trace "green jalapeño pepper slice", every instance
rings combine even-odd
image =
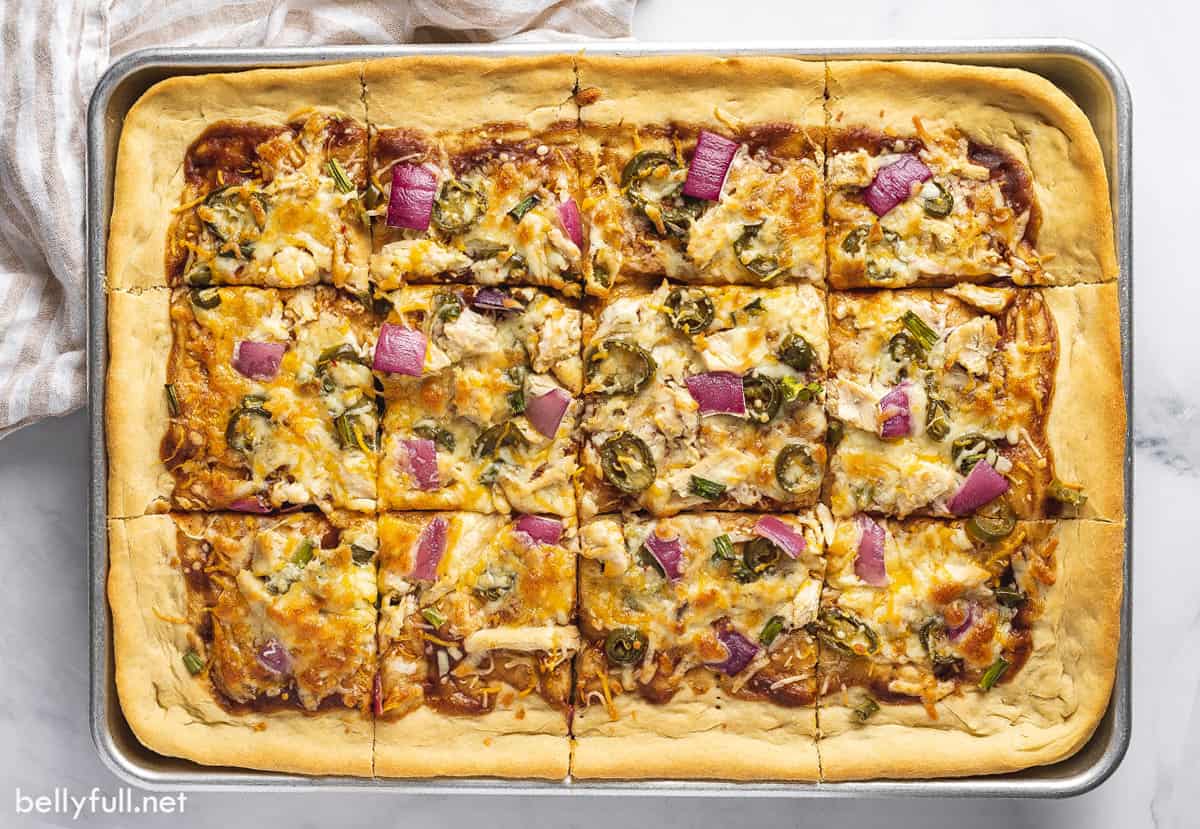
[[[998,499],[990,504],[983,507],[966,522],[965,530],[975,540],[986,543],[991,543],[1001,540],[1009,535],[1015,530],[1017,521],[1014,511],[1004,499]]]
[[[750,272],[764,281],[769,280],[778,275],[781,269],[778,257],[769,253],[756,252],[753,248],[754,243],[763,223],[744,225],[741,235],[733,243],[734,253],[740,264]]]
[[[484,194],[470,185],[457,180],[447,180],[442,185],[432,207],[431,220],[439,229],[452,234],[461,233],[473,225],[484,215],[487,205],[487,200]]]
[[[786,336],[781,345],[779,352],[780,359],[790,367],[802,372],[808,371],[816,358],[815,351],[810,343],[802,335],[791,333]]]
[[[210,310],[218,307],[221,303],[221,297],[218,289],[214,287],[204,287],[202,288],[192,288],[189,293],[192,304],[204,310]]]
[[[240,406],[231,413],[225,432],[227,445],[233,450],[244,453],[250,452],[263,436],[261,431],[270,423],[271,415],[263,406],[265,399],[251,395],[243,398]]]
[[[819,486],[821,471],[806,447],[800,444],[790,444],[778,453],[775,464],[775,476],[780,488],[789,493],[794,494],[809,492]]]
[[[1087,496],[1080,487],[1068,485],[1055,477],[1047,489],[1047,495],[1054,500],[1065,505],[1078,507],[1086,504]]]
[[[605,480],[617,489],[627,494],[637,494],[648,488],[653,482],[657,472],[654,460],[648,446],[638,437],[628,432],[619,432],[606,440],[600,448],[601,466]]]
[[[835,607],[827,607],[820,610],[817,620],[809,623],[805,628],[824,644],[842,653],[853,655],[865,655],[877,653],[880,645],[878,636],[868,624],[854,615]]]
[[[654,376],[657,366],[650,353],[632,341],[613,338],[591,348],[585,357],[585,370],[589,383],[597,390],[606,395],[627,394],[637,394]]]
[[[950,412],[949,406],[944,400],[934,397],[929,397],[926,413],[926,433],[936,441],[941,441],[949,434],[950,428],[949,416]]]
[[[985,459],[989,454],[997,451],[995,442],[979,433],[969,433],[954,440],[951,445],[951,455],[953,463],[960,473],[966,475],[980,461]]]
[[[493,426],[481,433],[477,438],[474,444],[473,449],[475,456],[481,458],[495,458],[500,449],[507,447],[523,447],[528,445],[528,440],[520,429],[511,419]]]
[[[934,196],[924,198],[923,207],[926,214],[934,218],[944,218],[950,214],[953,208],[954,202],[952,195],[943,185],[935,181],[928,182],[937,190]]]
[[[655,179],[666,179],[670,174],[680,170],[681,166],[675,158],[667,153],[656,151],[644,151],[634,155],[624,167],[621,177],[621,189],[635,206],[641,207],[648,203],[656,203],[676,194],[683,187],[683,181],[672,182],[665,188],[659,187],[657,192],[653,191],[656,184]],[[667,175],[659,173],[663,167],[667,167]]]
[[[769,423],[779,411],[783,397],[783,392],[779,383],[772,378],[752,371],[743,377],[743,388],[747,414],[751,420],[761,424]]]
[[[931,661],[934,676],[941,680],[948,679],[961,673],[963,662],[961,658],[951,656],[944,652],[947,645],[947,638],[944,623],[939,619],[930,619],[922,627],[919,632],[919,638]]]
[[[647,637],[640,631],[633,628],[625,627],[612,630],[606,638],[604,648],[606,657],[610,663],[617,665],[631,665],[640,662],[643,658],[647,649]]]
[[[678,330],[691,335],[698,334],[706,330],[714,318],[714,307],[706,292],[699,288],[690,287],[686,288],[673,289],[667,296],[665,313],[672,326]]]
[[[780,548],[768,539],[759,537],[747,542],[744,546],[742,558],[746,569],[753,573],[756,577],[773,570],[780,559]]]
[[[212,234],[222,243],[237,245],[243,256],[252,254],[253,246],[266,222],[269,201],[264,193],[247,191],[243,186],[228,185],[209,192],[197,214]]]

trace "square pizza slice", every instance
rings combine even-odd
[[[370,247],[368,229],[356,200],[366,181],[366,112],[362,95],[362,62],[297,68],[252,70],[227,74],[177,75],[155,84],[136,101],[122,120],[114,175],[113,202],[105,268],[106,286],[117,290],[184,285],[189,276],[197,282],[285,287],[326,283],[356,291],[364,291]],[[296,89],[303,89],[304,110],[297,103]]]
[[[895,287],[1009,280],[1021,284],[1057,285],[1114,280],[1117,273],[1109,192],[1100,147],[1089,122],[1073,101],[1046,79],[1025,71],[935,63],[834,61],[829,64],[829,118],[827,190],[829,280],[832,288]]]
[[[374,363],[382,382],[385,404],[379,486],[383,509],[467,509],[482,512],[523,512],[574,515],[573,477],[577,466],[574,430],[581,404],[580,313],[552,295],[533,288],[504,289],[472,286],[409,286],[389,294],[391,311],[381,330]]]
[[[184,190],[168,240],[166,266],[169,284],[202,287],[212,285],[294,287],[327,283],[362,296],[368,290],[369,226],[360,196],[367,186],[367,129],[355,119],[341,115],[314,111],[297,114],[288,124],[230,121],[214,122],[194,139],[183,160]]]
[[[524,285],[550,287],[571,296],[580,296],[583,235],[579,209],[576,151],[578,132],[577,110],[570,99],[575,70],[567,56],[484,63],[472,58],[450,59],[406,58],[369,64],[366,82],[374,132],[371,142],[374,236],[371,276],[386,291],[407,283],[464,282],[486,285]],[[470,107],[445,100],[445,77],[456,70],[456,83],[469,87]],[[438,101],[437,107],[413,108],[413,100]]]
[[[863,514],[838,521],[829,541],[826,583],[817,620],[808,627],[818,639],[822,773],[826,779],[951,776],[1008,771],[1056,761],[1073,753],[1088,739],[1105,710],[1114,680],[1122,587],[1123,526],[1119,523],[1081,520],[1019,522],[1000,529],[975,517],[965,522],[928,519],[875,520]]]
[[[588,236],[588,254],[583,266],[588,292],[602,295],[629,276],[654,276],[699,283],[824,282],[823,187],[824,65],[782,58],[747,59],[682,56],[639,58],[584,56],[580,58],[578,100],[583,126],[580,166],[583,214]]]
[[[230,513],[158,515],[110,522],[109,599],[113,614],[117,688],[125,715],[140,741],[159,753],[213,765],[231,765],[316,774],[372,774],[372,684],[376,669],[376,531],[374,519],[352,514],[300,513],[280,516],[249,516]]]
[[[829,302],[831,362],[827,409],[841,438],[833,449],[829,472],[829,499],[834,514],[845,517],[861,510],[898,516],[991,514],[997,521],[1063,515],[1117,519],[1122,518],[1124,407],[1120,376],[1120,351],[1115,288],[1109,284],[1040,289],[986,287],[964,283],[944,290],[920,289],[832,294]]]
[[[583,444],[578,496],[583,517],[633,506],[660,515],[696,509],[771,510],[811,506],[818,498],[827,457],[823,385],[828,357],[825,298],[821,290],[805,285],[766,288],[677,286],[664,283],[654,290],[630,285],[619,286],[597,311],[585,319]]]
[[[696,513],[660,519],[604,516],[582,525],[580,570],[580,650],[576,664],[573,773],[580,778],[635,778],[816,779],[818,774],[815,703],[817,642],[807,630],[817,615],[824,569],[822,528],[813,512],[775,515]]]
[[[578,645],[578,631],[572,623],[575,604],[575,563],[579,545],[574,519],[532,515],[508,516],[468,513],[391,513],[380,516],[381,556],[379,574],[381,605],[378,633],[380,669],[375,688],[376,738],[376,773],[382,776],[488,776],[561,778],[568,772],[571,657]]]
[[[370,314],[357,300],[328,286],[287,290],[213,286],[110,296],[110,335],[120,343],[110,364],[108,394],[111,506],[113,515],[137,515],[168,508],[264,512],[302,505],[370,512],[375,509],[377,424],[376,393],[370,365],[375,333]]]

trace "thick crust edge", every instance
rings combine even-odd
[[[1057,327],[1058,353],[1053,400],[1045,429],[1057,476],[1066,483],[1082,485],[1089,499],[1078,511],[1078,517],[1119,521],[1124,519],[1124,469],[1126,417],[1122,372],[1119,308],[1116,283],[1044,289],[1042,294]]]
[[[172,477],[160,459],[159,447],[169,423],[165,386],[172,339],[170,320],[170,292],[165,288],[154,288],[137,293],[113,292],[108,295],[109,362],[107,372],[105,402],[105,423],[108,457],[108,517],[132,517],[165,510],[174,484]]]
[[[1088,741],[1106,711],[1115,676],[1120,629],[1124,526],[1118,523],[1075,520],[1058,523],[1059,580],[1051,593],[1044,616],[1034,628],[1034,652],[1012,682],[1001,683],[986,694],[973,689],[937,703],[938,720],[930,720],[920,705],[886,705],[864,726],[855,722],[852,707],[829,699],[822,700],[819,711],[822,735],[819,745],[823,778],[830,781],[875,778],[917,778],[994,774],[1057,762],[1074,754]]]
[[[640,778],[816,781],[819,777],[815,707],[788,708],[767,703],[728,698],[714,691],[698,696],[685,689],[664,705],[625,695],[613,700],[617,719],[612,720],[602,704],[576,709],[574,720],[575,742],[572,773],[576,778],[624,779]]]
[[[117,691],[123,712],[138,740],[153,751],[209,765],[226,765],[309,774],[371,776],[373,725],[370,718],[356,711],[324,711],[311,715],[292,710],[235,715],[218,706],[203,681],[189,674],[181,658],[190,646],[186,586],[178,565],[176,526],[171,516],[161,515],[109,521],[109,561],[108,594],[113,623]]]
[[[863,126],[905,134],[914,133],[912,119],[919,116],[928,127],[940,122],[959,128],[972,138],[1004,149],[1029,167],[1042,219],[1036,246],[1043,259],[1044,282],[1057,285],[1115,280],[1118,273],[1108,181],[1099,143],[1087,117],[1063,91],[1041,76],[1023,70],[915,61],[875,62],[835,61],[829,62],[830,128]]]

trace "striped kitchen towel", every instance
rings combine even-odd
[[[93,86],[110,62],[132,51],[153,46],[275,46],[607,38],[631,36],[633,0],[241,0],[5,0],[0,5],[0,66],[5,66],[0,124],[0,437],[45,416],[65,414],[83,405],[85,380],[84,159],[86,105]]]

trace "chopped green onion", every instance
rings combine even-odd
[[[1087,502],[1087,496],[1079,487],[1068,485],[1056,478],[1048,486],[1047,494],[1053,499],[1061,503],[1072,506],[1081,506]]]
[[[183,654],[182,660],[190,674],[196,675],[202,672],[205,666],[204,660],[200,656],[195,650],[189,650]]]
[[[997,603],[1005,607],[1012,608],[1019,607],[1027,601],[1027,597],[1017,587],[997,587],[994,592]]]
[[[536,194],[532,194],[521,201],[509,211],[507,215],[515,221],[519,223],[524,216],[532,209],[539,204],[540,200]]]
[[[761,297],[757,297],[742,308],[743,311],[750,315],[757,315],[765,312],[765,308]]]
[[[350,546],[353,563],[357,565],[364,565],[370,562],[374,555],[374,551],[359,545],[352,543]]]
[[[173,417],[179,416],[181,411],[177,395],[173,384],[166,384],[164,385],[167,400],[167,404],[170,415]]]
[[[784,620],[782,616],[775,615],[771,617],[764,626],[759,636],[759,642],[765,646],[769,646],[783,630]]]
[[[909,333],[927,350],[933,347],[937,342],[939,338],[936,332],[922,319],[911,310],[906,312],[902,318],[902,323]]]
[[[430,607],[422,610],[421,613],[425,620],[435,628],[439,628],[446,623],[446,617],[435,608]]]
[[[292,557],[291,561],[300,567],[304,567],[312,560],[314,545],[311,539],[304,539]]]
[[[791,402],[797,399],[807,402],[814,399],[823,391],[823,387],[820,383],[815,381],[804,383],[791,376],[785,376],[780,380],[785,402]]]
[[[494,484],[499,474],[501,462],[495,461],[487,466],[479,476],[478,481],[481,485],[488,486]]]
[[[338,190],[342,193],[356,192],[356,187],[349,179],[348,175],[337,160],[332,158],[328,161],[327,168],[328,172]]]
[[[697,476],[694,475],[690,477],[689,493],[708,500],[714,500],[720,498],[726,490],[726,485]]]
[[[854,709],[854,713],[857,719],[861,722],[865,722],[881,709],[876,700],[868,696],[865,701]]]
[[[826,441],[830,446],[835,447],[839,444],[844,437],[844,424],[839,419],[830,418],[827,427]]]
[[[514,415],[518,415],[524,412],[526,408],[526,400],[523,390],[515,390],[507,394],[507,401],[510,409]]]
[[[731,540],[727,534],[723,534],[713,539],[714,553],[714,558],[721,560],[736,560],[736,555]]]
[[[985,692],[991,690],[1001,678],[1010,665],[1008,661],[1001,656],[987,669],[980,681],[978,687]]]

